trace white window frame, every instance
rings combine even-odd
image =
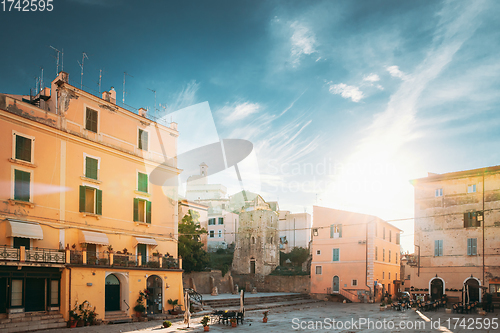
[[[15,170],[17,170],[30,173],[30,196],[29,201],[26,202],[33,203],[33,199],[34,195],[33,191],[34,189],[34,170],[20,165],[11,165],[11,194],[10,196],[11,200],[16,200],[14,199],[15,189]]]
[[[316,250],[316,255],[321,255],[321,250]]]
[[[315,275],[322,275],[322,266],[320,265],[316,265],[315,268]],[[318,271],[318,267],[319,269],[319,274]]]
[[[81,185],[86,187],[88,188],[92,188],[94,192],[94,198],[93,203],[94,201],[93,208],[93,212],[81,212],[81,214],[91,214],[96,215],[97,209],[97,190],[100,190],[99,186],[95,184],[84,182],[83,181]],[[81,198],[79,197],[78,197],[79,199]]]
[[[352,279],[351,282],[351,286],[357,286],[357,279]]]
[[[220,228],[218,231],[218,238],[221,238],[222,236],[222,231]]]
[[[468,185],[467,189],[467,193],[476,193],[477,189],[477,188],[476,184],[470,184],[472,185]]]
[[[209,233],[209,238],[215,238],[215,231],[214,230],[210,230]]]
[[[441,188],[437,189],[435,191],[435,197],[442,197],[443,195],[443,189]]]
[[[34,159],[35,141],[35,137],[33,136],[27,135],[17,131],[13,130],[12,131],[12,159],[16,161],[18,161],[24,163],[34,164]],[[25,160],[16,159],[16,136],[18,135],[31,140],[31,155],[30,162],[24,161]]]
[[[83,108],[84,108],[83,113],[83,120],[82,127],[85,132],[91,132],[89,133],[99,134],[100,132],[100,126],[101,122],[100,117],[100,109],[99,107],[89,106],[88,104],[84,103]],[[86,126],[86,120],[87,108],[97,112],[97,133],[87,129]]]
[[[94,159],[98,161],[97,166],[97,180],[100,180],[100,168],[101,158],[85,153],[83,153],[83,171],[82,173],[85,178],[90,179],[92,178],[86,178],[86,158],[88,157]]]
[[[150,175],[148,173],[138,169],[136,169],[136,178],[135,187],[137,192],[143,193],[150,194],[150,188],[151,186],[149,184]],[[147,176],[148,184],[147,189],[148,191],[146,192],[140,191],[138,185],[139,187],[139,173],[144,174]],[[150,200],[149,198],[148,200]]]
[[[149,145],[150,140],[149,131],[138,126],[137,127],[137,131],[138,137],[137,144],[137,148],[143,151],[148,152],[149,152],[149,148],[150,144]],[[147,141],[147,145],[146,149],[140,148],[139,147],[139,130],[143,130],[142,131],[147,133],[148,138]]]

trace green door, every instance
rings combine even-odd
[[[105,311],[117,311],[121,310],[120,305],[120,283],[118,279],[115,275],[111,274],[106,277],[105,284]]]

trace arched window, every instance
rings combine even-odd
[[[252,244],[255,244],[255,237],[252,236],[251,241]]]

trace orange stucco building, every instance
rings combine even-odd
[[[313,213],[314,222],[313,226],[311,250],[312,254],[311,273],[311,294],[319,296],[325,295],[338,294],[354,302],[358,302],[362,300],[373,300],[378,301],[386,291],[393,295],[399,290],[400,254],[400,236],[401,230],[375,216],[356,213],[317,206],[313,206]]]
[[[97,97],[70,84],[67,73],[61,72],[48,88],[43,89],[36,97],[0,94],[0,136],[3,143],[0,148],[0,292],[0,317],[40,311],[59,312],[67,321],[70,308],[86,300],[96,307],[98,319],[106,319],[106,315],[112,313],[130,317],[140,291],[148,288],[152,293],[147,302],[147,313],[164,312],[169,298],[182,300],[182,261],[177,258],[177,225],[178,217],[176,187],[162,186],[165,181],[180,174],[176,161],[178,131],[175,123],[164,123],[149,120],[144,109],[133,112],[116,105],[116,92],[112,89]]]

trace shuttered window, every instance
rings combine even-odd
[[[102,215],[102,190],[97,189],[92,187],[84,186],[80,186],[80,196],[79,211],[82,212],[94,214],[98,215]]]
[[[332,224],[330,227],[330,238],[341,238],[342,236],[342,224]]]
[[[467,240],[467,255],[477,255],[477,238],[470,238],[468,239]]]
[[[145,131],[141,129],[139,129],[138,132],[138,148],[147,151],[148,149],[148,132]]]
[[[32,158],[32,140],[17,134],[15,136],[15,158],[19,160],[22,160],[27,162],[32,163],[31,156]]]
[[[98,160],[87,156],[85,159],[85,177],[97,180],[98,178]]]
[[[133,218],[135,222],[140,222],[151,223],[152,202],[142,199],[134,198],[134,214]]]
[[[339,261],[339,248],[334,248],[333,251],[333,259],[331,260],[335,261]]]
[[[147,193],[148,191],[148,175],[143,173],[138,173],[138,191],[145,192]]]
[[[443,240],[435,240],[434,256],[443,256]]]
[[[98,112],[89,108],[87,108],[86,111],[86,124],[85,128],[90,131],[97,133],[98,123]]]
[[[29,202],[30,200],[30,189],[31,173],[19,170],[14,170],[14,200],[17,200]]]

